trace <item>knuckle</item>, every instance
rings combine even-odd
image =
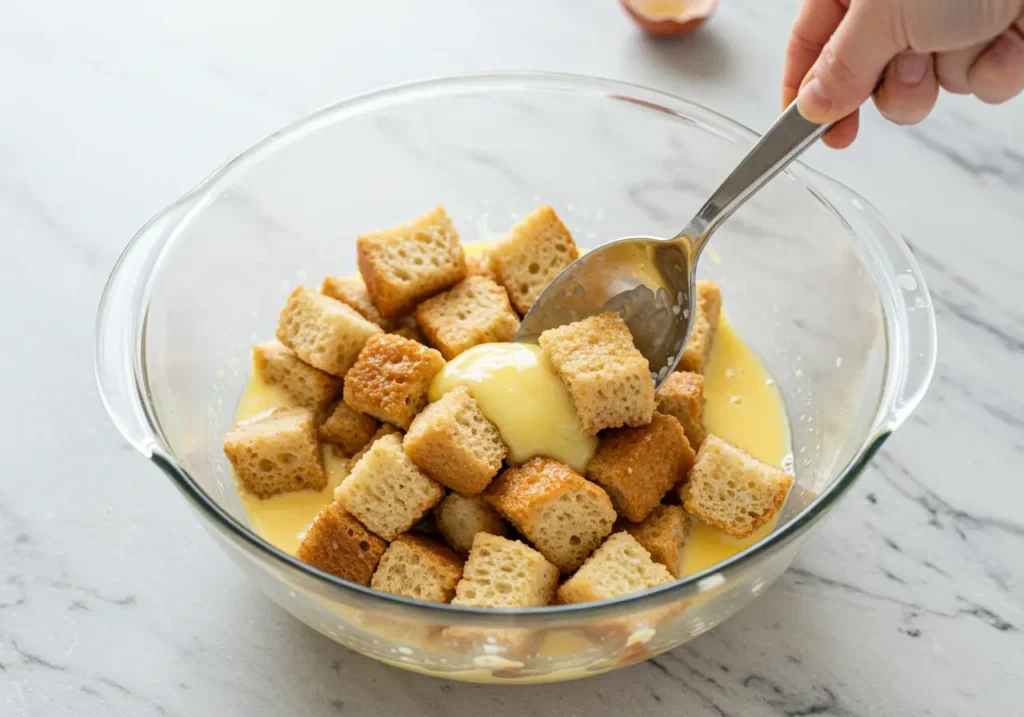
[[[845,93],[849,93],[858,90],[864,83],[863,79],[857,71],[840,55],[830,45],[826,45],[822,53],[815,75],[824,84]]]

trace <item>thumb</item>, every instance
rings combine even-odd
[[[862,2],[853,4],[805,77],[797,102],[801,114],[809,120],[822,124],[839,120],[853,112],[871,96],[888,63],[901,50],[896,39],[895,17],[884,9],[886,3]]]

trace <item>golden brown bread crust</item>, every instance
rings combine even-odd
[[[522,465],[510,467],[492,482],[485,494],[486,501],[516,526],[527,523],[536,505],[554,495],[560,494],[567,486],[588,492],[601,491],[587,482],[568,466],[552,459],[541,457],[534,457]]]
[[[631,333],[621,317],[613,313],[604,313],[570,324],[545,331],[540,336],[539,343],[557,373],[569,391],[585,432],[593,435],[603,429],[624,426],[639,426],[649,423],[655,407],[654,385],[647,359],[635,348]]]
[[[368,586],[378,563],[387,548],[387,543],[369,531],[354,517],[348,513],[338,503],[331,503],[323,508],[314,521],[299,547],[296,556],[300,560],[321,570],[346,580]]]
[[[643,521],[675,484],[684,479],[694,460],[695,455],[679,422],[673,417],[655,413],[650,424],[644,426],[606,430],[600,435],[598,449],[587,466],[587,478],[601,486],[608,494],[617,512],[632,522]]]
[[[471,276],[451,289],[421,303],[416,310],[417,323],[433,346],[437,347],[446,359],[450,360],[467,349],[482,343],[508,342],[513,340],[520,327],[519,318],[511,307],[506,290],[490,279],[480,276]]]
[[[225,434],[223,448],[243,489],[262,500],[281,493],[303,490],[320,490],[325,487],[327,480],[317,439],[315,414],[307,408],[277,409],[265,415],[238,423]]]
[[[691,372],[702,373],[711,352],[718,327],[722,304],[722,299],[719,286],[716,282],[708,280],[697,281],[695,303],[696,309],[689,339],[679,362],[677,369]]]
[[[703,424],[704,397],[703,392],[704,378],[702,374],[686,371],[678,371],[669,375],[656,394],[657,412],[673,416],[682,426],[691,447],[697,450],[706,436],[706,431]]]
[[[568,466],[548,458],[534,457],[521,466],[509,468],[491,483],[484,495],[487,501],[508,520],[552,563],[565,573],[574,571],[610,532],[616,516],[611,501],[604,491],[575,472]]]
[[[452,490],[467,496],[477,494],[484,490],[498,472],[507,453],[507,449],[496,426],[487,419],[465,386],[458,386],[424,409],[413,421],[403,443],[404,450],[414,463],[429,476]]]
[[[357,360],[345,377],[344,400],[351,408],[407,430],[416,415],[428,402],[427,394],[433,377],[444,367],[445,361],[439,352],[416,342],[393,334],[372,336],[366,343]]]
[[[634,523],[621,519],[621,527],[617,524],[618,529],[626,530],[632,536],[650,553],[653,560],[665,566],[676,579],[683,577],[683,551],[690,532],[690,521],[684,509],[676,505],[659,505],[641,523]]]
[[[433,602],[448,603],[454,597],[456,585],[462,577],[464,563],[447,546],[420,535],[406,533],[397,537],[388,548],[381,559],[371,581],[371,588],[410,598]]]
[[[357,239],[357,255],[359,269],[374,304],[384,318],[395,318],[410,313],[419,302],[454,285],[465,278],[467,272],[466,259],[455,228],[443,207],[437,208],[407,223],[361,236]]]
[[[346,455],[352,455],[363,449],[374,436],[378,428],[378,422],[372,417],[354,410],[342,401],[338,401],[325,421],[319,426],[318,435],[321,440],[340,446]]]

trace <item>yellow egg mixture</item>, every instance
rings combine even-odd
[[[596,448],[596,438],[584,435],[567,391],[537,346],[517,344],[491,344],[475,347],[452,360],[433,381],[429,398],[435,400],[459,383],[467,386],[486,416],[496,425],[510,449],[509,461],[520,462],[539,454],[565,462],[581,473]],[[755,352],[737,335],[723,314],[712,353],[705,371],[705,428],[711,432],[741,447],[764,462],[779,467],[789,449],[788,425],[781,397]],[[322,507],[332,501],[334,489],[347,475],[349,461],[325,444],[323,453],[329,479],[325,490],[296,492],[259,500],[238,489],[253,530],[280,549],[294,555],[305,532]],[[745,540],[737,540],[692,519],[691,534],[684,549],[687,574],[692,574],[728,558],[772,532],[774,521]],[[272,408],[290,406],[289,397],[282,390],[263,381],[253,370],[236,415],[242,421]]]

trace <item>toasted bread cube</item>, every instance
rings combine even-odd
[[[403,451],[401,437],[395,433],[376,440],[352,468],[350,473],[335,491],[335,499],[369,529],[389,542],[413,527],[426,513],[443,499],[445,494],[444,488],[421,472]]]
[[[290,349],[277,340],[254,346],[252,353],[254,367],[266,383],[279,386],[293,398],[297,407],[308,408],[319,416],[325,412],[332,401],[341,394],[343,386],[342,380],[310,365],[302,360]]]
[[[513,341],[520,326],[519,318],[512,308],[505,290],[491,279],[473,275],[446,292],[425,301],[418,306],[416,313],[417,322],[432,345],[438,348],[446,359],[450,360],[471,347],[484,343]]]
[[[589,557],[582,567],[557,590],[558,603],[569,604],[605,600],[649,589],[672,581],[673,577],[665,566],[654,561],[649,553],[632,535],[624,531],[613,534]]]
[[[372,336],[383,333],[380,327],[368,321],[351,307],[306,287],[298,287],[293,291],[281,313],[276,335],[278,339],[307,363],[337,377],[343,377],[355,362],[366,341]]]
[[[610,499],[605,492],[573,471],[570,467],[548,458],[535,457],[521,466],[508,469],[493,482],[485,494],[489,503],[508,520],[552,563],[565,573],[573,572],[611,531],[616,515]]]
[[[525,315],[546,286],[565,268],[580,256],[571,234],[551,207],[543,205],[513,227],[508,236],[489,250],[490,269],[499,283],[505,287],[513,305],[520,315]]]
[[[321,288],[321,293],[345,304],[354,309],[366,319],[380,326],[386,331],[392,330],[389,320],[384,319],[373,303],[365,284],[361,277],[353,276],[335,277],[331,276],[324,279]]]
[[[609,496],[618,514],[636,523],[645,519],[671,488],[684,479],[694,460],[695,455],[678,421],[673,417],[655,413],[650,424],[634,428],[611,429],[601,433],[596,453],[587,465],[586,477],[601,486]]]
[[[682,426],[691,447],[697,450],[706,436],[703,420],[704,397],[703,392],[704,378],[702,374],[686,371],[680,371],[670,374],[659,388],[656,394],[657,412],[673,416]]]
[[[326,277],[321,288],[321,293],[337,300],[353,308],[369,321],[378,325],[387,333],[395,333],[422,342],[422,336],[417,329],[414,317],[410,315],[397,318],[384,318],[374,305],[364,282],[360,276],[347,276],[343,277]]]
[[[650,554],[653,560],[665,566],[676,579],[683,577],[683,551],[690,532],[690,520],[683,508],[676,505],[659,505],[641,523],[632,523],[628,521],[621,521],[623,529],[635,538]]]
[[[779,469],[760,461],[741,449],[710,433],[700,448],[686,481],[677,488],[686,511],[708,525],[737,538],[746,538],[775,517],[782,508],[794,480],[792,476]]]
[[[702,373],[710,355],[718,328],[722,304],[722,299],[719,286],[715,281],[701,280],[696,283],[695,312],[690,334],[677,368],[679,370]]]
[[[475,536],[468,558],[463,569],[463,576],[456,587],[456,595],[451,604],[473,607],[508,608],[545,606],[550,603],[558,583],[559,571],[541,553],[520,542],[482,532]]]
[[[351,408],[407,430],[416,415],[428,402],[427,395],[433,376],[444,367],[445,362],[440,353],[417,342],[395,335],[375,335],[367,341],[357,360],[345,377],[344,400]]]
[[[465,278],[467,269],[465,256],[456,230],[443,206],[437,208],[405,224],[361,236],[357,240],[358,266],[374,304],[384,318],[394,318],[410,313],[421,301],[456,284]]]
[[[384,423],[377,430],[365,445],[351,457],[351,465],[354,466],[377,440],[391,434],[397,434],[400,438],[404,435],[401,431],[390,424]]]
[[[338,503],[330,503],[321,510],[300,544],[296,556],[300,560],[330,574],[363,585],[369,585],[379,561],[387,548],[386,542],[370,532],[354,517],[348,513]]]
[[[632,336],[621,317],[613,313],[605,313],[541,333],[539,344],[569,391],[585,432],[593,435],[606,428],[644,425],[650,422],[655,408],[654,387],[648,361],[634,346]]]
[[[389,332],[407,339],[415,341],[429,347],[428,341],[420,329],[417,323],[414,314],[400,319],[387,320],[393,327]]]
[[[435,509],[433,514],[438,529],[451,548],[458,554],[464,556],[468,555],[476,534],[481,532],[503,537],[509,536],[509,528],[499,515],[486,501],[482,496],[465,497],[456,493],[450,493]]]
[[[321,440],[340,446],[346,454],[351,455],[356,453],[366,446],[373,437],[378,428],[378,422],[372,417],[354,410],[342,401],[338,401],[325,421],[319,426],[318,435]]]
[[[249,493],[261,499],[282,493],[303,490],[320,490],[325,487],[327,479],[317,438],[315,414],[308,409],[277,409],[253,419],[238,423],[225,434],[223,448],[243,488]]]
[[[463,562],[446,546],[422,536],[408,533],[397,537],[386,550],[371,581],[371,588],[404,597],[432,602],[447,603],[455,596],[455,587],[461,578]]]
[[[414,420],[404,439],[404,449],[414,463],[430,477],[449,488],[464,495],[475,495],[484,490],[498,472],[507,453],[507,448],[496,426],[487,419],[465,386],[458,386],[424,409]]]

